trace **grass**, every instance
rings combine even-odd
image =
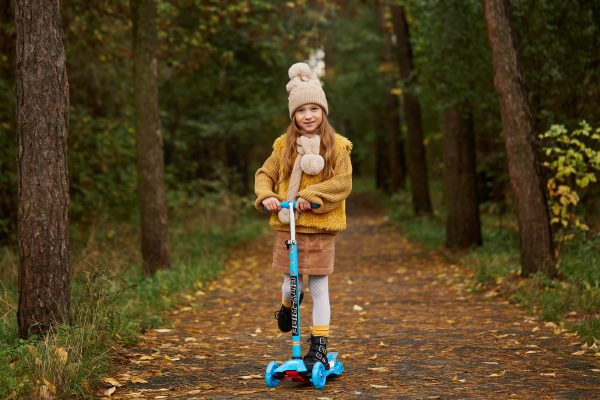
[[[487,290],[493,287],[500,288],[510,300],[522,305],[544,320],[560,324],[564,329],[576,331],[582,341],[589,344],[600,343],[600,234],[576,235],[573,239],[562,246],[557,267],[559,273],[557,279],[549,279],[540,274],[525,279],[520,277],[520,262],[518,232],[515,217],[511,215],[500,215],[487,211],[482,206],[482,232],[484,245],[464,252],[455,252],[445,249],[444,212],[440,182],[433,182],[431,186],[433,203],[435,212],[433,216],[417,217],[413,215],[409,192],[396,193],[390,200],[388,213],[390,220],[398,222],[399,227],[408,238],[430,249],[441,250],[455,262],[459,262],[473,270],[474,276],[471,291]]]
[[[93,390],[102,377],[109,375],[111,370],[111,351],[119,346],[135,343],[145,329],[168,323],[160,317],[164,311],[190,299],[190,295],[216,276],[222,269],[228,248],[237,243],[255,237],[265,226],[264,221],[258,219],[249,203],[243,210],[239,205],[244,200],[228,195],[199,198],[191,204],[178,203],[170,225],[171,268],[158,271],[154,277],[146,278],[141,271],[141,259],[138,248],[139,238],[135,224],[96,221],[93,229],[75,227],[71,234],[72,291],[71,308],[71,325],[57,325],[49,335],[22,340],[18,338],[16,318],[18,257],[13,249],[3,249],[0,258],[0,357],[0,398],[92,398]],[[191,304],[193,308],[203,304]]]

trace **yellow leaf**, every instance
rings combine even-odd
[[[119,387],[123,385],[116,379],[111,377],[105,377],[107,378],[102,378],[103,382],[110,384],[110,385]]]
[[[65,349],[64,347],[59,347],[61,346],[55,348],[56,355],[59,361],[64,364],[65,363],[66,363],[68,357],[68,353]]]
[[[379,372],[389,372],[389,369],[386,367],[374,367],[372,368],[366,368],[369,370]]]
[[[54,385],[44,377],[43,380],[44,384],[52,394],[56,394],[56,392],[57,390],[55,385]]]
[[[263,376],[261,375],[248,375],[244,376],[239,376],[238,379],[246,380],[251,379],[263,379]]]
[[[104,392],[105,395],[110,397],[116,390],[116,387],[112,386],[114,387],[112,387],[108,389]]]
[[[385,388],[389,388],[389,386],[385,385],[371,384],[370,386],[374,388],[380,389]]]
[[[143,379],[136,376],[135,376],[131,378],[131,382],[134,383],[140,383],[144,384],[148,383],[147,381]]]

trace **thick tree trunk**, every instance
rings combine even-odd
[[[413,64],[408,25],[403,6],[393,5],[391,7],[393,25],[397,43],[398,62],[400,71],[400,77],[404,85],[403,95],[404,117],[406,121],[407,133],[408,172],[411,184],[412,197],[415,214],[427,214],[432,212],[432,208],[428,184],[427,163],[423,138],[420,105],[414,91],[416,80],[413,75]]]
[[[168,219],[165,182],[163,146],[160,127],[157,78],[157,62],[156,53],[158,42],[156,23],[156,5],[154,0],[131,0],[133,23],[133,33],[136,127],[138,158],[138,187],[140,207],[143,264],[145,273],[151,276],[159,268],[163,268],[169,266]]]
[[[387,192],[391,193],[396,191],[405,187],[406,173],[406,164],[403,150],[404,148],[400,120],[399,106],[400,107],[398,96],[395,95],[390,91],[395,87],[396,81],[394,74],[390,74],[388,78],[384,113],[385,117],[383,121],[383,132],[386,137],[380,140],[381,151],[387,152],[385,159],[379,162],[381,187]],[[389,65],[393,64],[393,48],[390,33],[387,27],[386,20],[386,6],[380,3],[378,6],[378,16],[381,34],[384,40],[384,47],[383,60],[384,64]]]
[[[19,0],[16,6],[17,56],[17,70],[16,85],[18,148],[17,162],[18,184],[18,238],[20,259],[18,316],[19,334],[22,338],[47,332],[51,325],[58,323],[68,323],[70,299],[68,223],[69,225],[69,186],[67,162],[67,150],[69,94],[63,38],[61,8],[58,0],[37,1]]]
[[[506,145],[510,180],[515,195],[520,235],[520,243],[522,272],[525,277],[540,270],[549,275],[554,275],[554,251],[545,191],[542,181],[535,150],[535,133],[533,129],[533,121],[524,90],[524,80],[519,64],[513,29],[511,25],[509,0],[484,0],[483,2],[489,41],[491,45],[495,75],[494,82],[500,100],[503,129]]]
[[[477,180],[475,156],[475,138],[472,114],[467,106],[458,104],[446,109],[443,115],[443,148],[445,192],[447,209],[446,226],[446,246],[453,248],[463,248],[482,245],[482,240],[477,193]]]

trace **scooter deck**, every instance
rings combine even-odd
[[[306,367],[303,361],[293,359],[285,362],[272,371],[272,376],[279,380],[285,380],[289,379],[298,382],[304,382],[309,380]],[[344,370],[344,366],[338,359],[339,352],[331,352],[327,356],[330,367],[329,369],[325,371],[326,379],[330,376],[334,377],[341,376]]]

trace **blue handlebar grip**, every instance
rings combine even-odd
[[[286,201],[282,202],[280,202],[281,207],[284,208],[289,208],[290,204],[290,202]],[[319,208],[320,206],[320,205],[315,203],[311,203],[311,208],[314,209]],[[263,204],[262,209],[266,212],[268,212],[268,210]]]

